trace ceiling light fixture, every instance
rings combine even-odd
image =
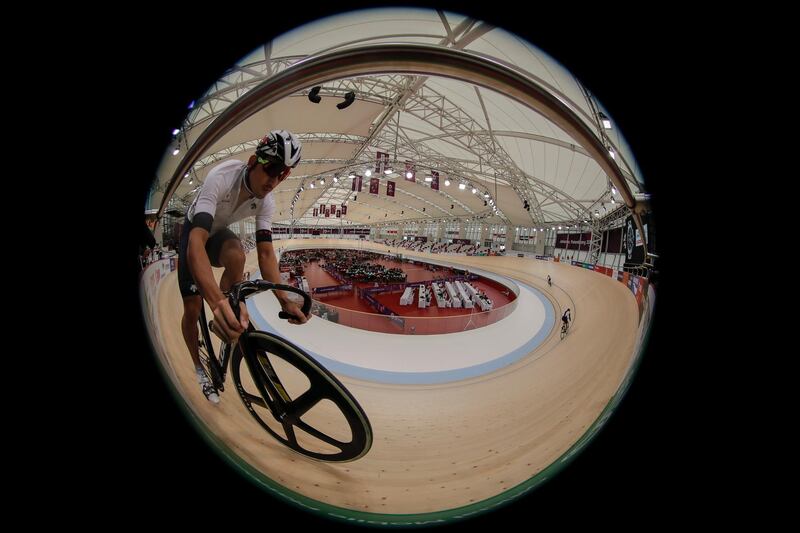
[[[607,130],[612,128],[610,119],[602,112],[599,112],[598,115],[603,127]]]

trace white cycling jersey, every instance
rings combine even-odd
[[[256,223],[256,230],[271,230],[275,207],[275,201],[271,193],[261,200],[255,197],[245,200],[238,208],[234,209],[246,174],[247,164],[237,160],[231,160],[214,167],[208,174],[200,190],[194,200],[187,213],[188,220],[192,223],[196,214],[204,212],[210,214],[213,218],[212,228],[208,234],[213,235],[233,223],[254,215]]]

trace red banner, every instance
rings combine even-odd
[[[356,175],[352,182],[352,190],[357,192],[361,192],[362,188],[362,176]]]
[[[435,190],[439,190],[439,173],[436,171],[431,171],[432,180],[431,184],[431,188]]]
[[[329,217],[330,215],[330,210],[331,209],[327,208],[325,210],[325,217]]]
[[[336,217],[339,218],[341,217],[341,210],[337,210],[336,213]]]
[[[320,213],[320,214],[324,213],[325,209],[325,204],[320,204],[320,209],[319,207]]]
[[[395,195],[395,182],[393,181],[387,181],[387,196],[391,196],[394,197]]]
[[[318,210],[319,209],[315,208],[313,210],[313,216],[318,216]]]
[[[410,181],[415,182],[415,176],[416,172],[415,170],[415,166],[412,162],[406,161],[405,164],[405,171],[404,176],[406,180]],[[409,172],[411,173],[411,177],[407,177]]]
[[[388,168],[389,154],[381,152],[376,152],[376,158],[375,173],[382,174],[385,169]]]
[[[377,178],[371,178],[370,181],[370,187],[369,192],[372,194],[378,194],[379,192],[379,179]]]
[[[346,215],[347,213],[347,205],[343,205],[341,211],[343,215]]]

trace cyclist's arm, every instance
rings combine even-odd
[[[273,283],[280,284],[282,281],[280,275],[276,254],[271,240],[271,231],[267,230],[257,230],[256,235],[258,260],[262,278]],[[299,305],[289,299],[285,291],[273,291],[283,310],[296,318],[290,318],[289,322],[295,324],[301,324],[307,322],[308,315],[304,316]]]
[[[267,230],[260,230],[256,232],[257,248],[257,254],[260,271],[263,279],[280,285],[282,282],[280,275],[277,259],[277,255],[274,249],[271,239],[271,231]],[[274,293],[281,305],[290,301],[285,292],[275,290]]]
[[[270,194],[265,198],[260,211],[256,216],[256,230],[255,234],[256,246],[259,267],[263,279],[278,284],[282,282],[280,276],[276,253],[273,246],[272,237],[272,227],[271,222],[276,209],[273,195]],[[273,292],[283,307],[290,302],[285,292],[277,290]]]

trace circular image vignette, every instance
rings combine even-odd
[[[581,455],[592,455],[591,442],[615,410],[632,382],[650,331],[657,281],[655,225],[642,173],[610,110],[558,62],[522,38],[463,14],[422,9],[381,9],[347,13],[316,21],[280,36],[241,59],[190,106],[160,164],[144,210],[149,236],[140,250],[142,307],[150,339],[166,381],[192,422],[229,464],[272,496],[319,517],[370,526],[401,527],[451,524],[499,509],[566,475],[564,468]]]

